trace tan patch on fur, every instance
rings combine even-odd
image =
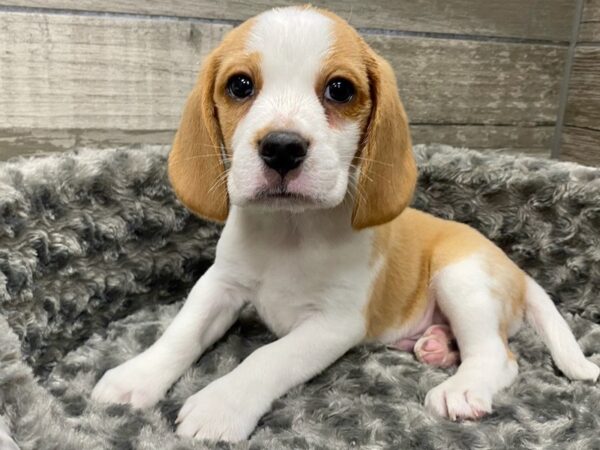
[[[352,228],[359,229],[384,224],[397,217],[408,205],[411,201],[416,183],[417,171],[412,151],[412,147],[407,118],[398,94],[395,77],[391,66],[384,60],[367,47],[367,55],[366,64],[370,86],[372,106],[368,124],[362,140],[362,145],[355,158],[359,160],[359,177],[352,219]]]
[[[169,178],[177,196],[185,206],[200,216],[213,221],[225,221],[228,215],[229,205],[224,162],[221,153],[222,144],[225,143],[225,149],[230,146],[232,133],[237,123],[249,108],[245,101],[234,106],[231,101],[226,100],[225,87],[229,70],[244,69],[253,72],[260,84],[257,55],[246,55],[243,47],[254,20],[250,19],[228,33],[220,45],[205,58],[195,85],[188,98],[169,158],[168,168]],[[237,62],[242,63],[234,68]]]
[[[315,87],[317,96],[321,99],[331,126],[335,126],[344,121],[351,121],[358,122],[364,133],[366,129],[372,105],[370,88],[367,73],[368,54],[367,45],[356,31],[345,22],[330,13],[324,12],[322,13],[334,21],[333,27],[334,41],[322,65]],[[354,97],[347,103],[339,104],[326,100],[324,96],[327,84],[334,78],[344,78],[352,82],[355,88]]]
[[[220,148],[221,136],[217,120],[214,114],[214,106],[212,100],[216,67],[213,63],[215,56],[210,54],[199,75],[197,84],[188,97],[179,127],[169,156],[168,165],[169,179],[177,196],[186,207],[201,217],[216,221],[224,221],[228,214],[228,198],[227,191],[221,180],[225,171]]]
[[[273,126],[269,125],[264,127],[263,127],[258,130],[257,131],[254,136],[253,142],[255,143],[255,147],[258,148],[261,142],[265,137],[266,135],[275,130]]]
[[[330,124],[335,127],[338,121],[345,120],[358,121],[363,131],[362,139],[353,164],[359,168],[359,178],[357,186],[350,188],[356,190],[352,219],[352,225],[356,230],[383,224],[397,217],[410,202],[416,182],[417,171],[413,156],[407,118],[399,97],[394,73],[389,63],[373,51],[357,32],[345,21],[329,11],[314,8],[332,20],[335,40],[324,63],[315,88],[321,99],[327,82],[338,75],[353,82],[356,88],[356,96],[350,103],[341,105],[323,101]]]
[[[372,261],[383,258],[383,265],[372,288],[371,297],[366,309],[367,334],[368,338],[375,338],[387,330],[413,320],[427,308],[427,290],[430,277],[430,257],[426,234],[428,230],[421,230],[423,224],[431,229],[431,225],[425,217],[438,220],[418,211],[409,208],[392,222],[375,228],[374,249]]]
[[[230,151],[232,144],[233,135],[241,119],[246,115],[262,88],[263,82],[260,66],[260,54],[255,52],[248,54],[241,45],[237,45],[233,48],[230,48],[224,52],[225,54],[221,68],[217,76],[217,80],[214,98],[218,117],[221,127],[222,135],[226,148]],[[247,99],[241,101],[232,98],[227,93],[227,83],[231,76],[237,74],[244,74],[249,76],[253,80],[254,86],[254,95]]]
[[[371,297],[365,313],[369,338],[376,338],[387,330],[406,324],[419,321],[427,306],[429,285],[432,277],[443,268],[474,254],[481,254],[484,258],[485,269],[494,280],[493,295],[503,306],[500,327],[506,337],[511,324],[522,316],[524,309],[524,298],[525,278],[523,273],[500,249],[478,232],[464,224],[443,220],[408,207],[398,218],[389,223],[376,228],[371,259],[372,265],[376,264],[379,258],[383,258],[384,263],[372,287]]]

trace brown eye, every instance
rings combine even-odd
[[[328,82],[325,91],[325,98],[336,103],[346,103],[350,101],[354,97],[355,91],[353,84],[349,81],[343,78],[334,78]]]
[[[254,86],[252,80],[249,76],[241,74],[237,74],[239,75],[234,75],[228,80],[227,85],[227,91],[229,95],[233,98],[238,100],[242,100],[247,98],[253,95],[254,91]]]

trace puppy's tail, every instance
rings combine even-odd
[[[526,281],[526,319],[541,337],[550,350],[552,357],[560,370],[569,378],[575,380],[597,380],[600,373],[600,368],[586,359],[574,336],[563,318],[557,310],[553,302],[544,289],[531,278],[527,276]]]

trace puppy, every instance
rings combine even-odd
[[[257,350],[231,372],[187,399],[177,418],[179,435],[233,441],[246,439],[275,399],[323,370],[351,348],[365,341],[377,341],[407,350],[415,349],[422,361],[443,367],[461,361],[456,373],[426,394],[425,407],[433,413],[453,419],[474,419],[490,412],[494,394],[511,383],[517,375],[517,363],[506,342],[526,318],[544,339],[561,371],[571,379],[596,380],[600,369],[585,358],[569,328],[544,290],[480,233],[462,224],[451,222],[408,208],[417,177],[407,122],[392,69],[346,22],[329,12],[311,7],[292,7],[268,11],[239,25],[205,60],[197,82],[190,95],[169,158],[169,176],[175,192],[184,205],[203,218],[226,223],[217,247],[215,261],[193,288],[183,308],[157,342],[141,354],[106,373],[92,391],[94,400],[123,403],[142,408],[155,404],[194,361],[232,326],[245,302],[251,301],[264,321],[280,339]],[[449,344],[455,338],[458,350]]]

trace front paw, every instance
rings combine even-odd
[[[256,426],[262,414],[252,402],[242,400],[244,392],[229,386],[221,379],[212,383],[202,390],[189,397],[184,404],[179,413],[176,423],[178,422],[177,435],[216,441],[238,442],[247,439]]]
[[[152,363],[152,358],[142,354],[106,372],[95,386],[92,392],[92,399],[99,402],[110,403],[130,404],[135,408],[147,408],[152,406],[162,399],[171,384],[165,371],[157,368],[156,362]]]

